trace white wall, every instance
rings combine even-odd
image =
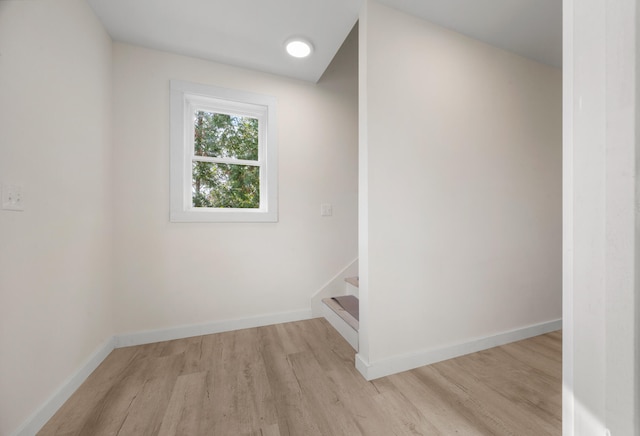
[[[310,315],[310,297],[357,256],[357,66],[356,41],[347,43],[317,85],[224,65],[118,43],[114,47],[114,105],[116,294],[117,332],[124,333],[210,323],[288,312]],[[169,223],[169,82],[170,78],[272,95],[278,99],[279,163],[279,223]],[[320,217],[320,203],[333,203],[333,218]]]
[[[110,187],[111,41],[85,2],[81,0],[11,0],[0,2],[0,184],[21,183],[24,187],[25,212],[0,211],[0,435],[11,434],[68,379],[113,334],[111,290],[111,253],[112,207]]]
[[[561,318],[561,151],[561,71],[483,44],[374,2],[368,1],[360,21],[360,112],[361,274],[361,324],[359,361],[371,367],[393,360],[418,356],[478,339],[553,321]]]
[[[638,241],[638,188],[638,13],[636,1],[564,0],[564,7],[564,191],[564,265],[563,435],[602,436],[608,428],[613,436],[640,435],[640,396],[638,344]]]

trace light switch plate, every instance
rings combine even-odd
[[[23,196],[23,189],[22,185],[12,184],[7,185],[2,185],[2,210],[19,211],[24,211]]]
[[[332,216],[332,205],[328,203],[323,203],[325,204],[321,204],[321,216]]]

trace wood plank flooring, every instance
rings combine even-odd
[[[144,435],[296,436],[487,435],[541,436],[561,434],[561,332],[555,332],[368,382],[354,369],[354,351],[324,319],[311,320],[190,338],[114,350],[38,434],[63,436]]]

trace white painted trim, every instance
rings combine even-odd
[[[353,328],[343,319],[328,306],[323,303],[322,306],[322,315],[334,328],[351,346],[357,353],[358,350],[358,332]]]
[[[372,380],[374,378],[367,378],[368,373],[369,375],[370,369],[370,365],[364,358],[361,353],[357,353],[355,357],[355,365],[357,370],[368,380]]]
[[[295,311],[271,314],[247,318],[192,325],[180,326],[163,329],[153,330],[131,333],[127,333],[115,336],[115,340],[116,348],[146,344],[151,343],[217,333],[289,322],[304,320],[313,318],[310,310]]]
[[[115,347],[115,338],[110,338],[92,354],[78,370],[63,382],[59,388],[11,435],[13,436],[34,436],[70,397],[87,378],[103,361]]]
[[[359,262],[357,257],[336,274],[311,296],[311,309],[314,317],[318,317],[323,316],[322,311],[322,299],[331,297],[347,295],[346,290],[346,286],[344,280],[347,277],[358,275]]]
[[[171,79],[170,84],[170,221],[179,223],[194,222],[278,222],[278,146],[277,123],[277,99],[272,96]],[[258,160],[249,163],[260,168],[260,209],[193,208],[191,195],[193,148],[193,113],[198,109],[217,111],[253,117],[259,119],[259,155]],[[237,164],[247,164],[240,160],[199,158],[196,160]]]
[[[574,0],[563,0],[563,155],[562,159],[563,191],[562,199],[563,203],[563,300],[562,304],[563,314],[562,403],[562,435],[567,436],[575,436],[575,421],[574,374],[574,285],[573,281],[574,267],[573,239],[574,223],[573,207],[574,187],[573,182],[574,176],[573,159],[574,161],[573,126],[574,85],[573,81],[574,71],[574,55],[573,51],[574,37]]]
[[[366,362],[360,354],[356,354],[356,368],[367,380],[371,380],[457,357],[536,336],[558,330],[562,328],[562,320],[555,320],[489,336],[475,339],[470,341],[456,344],[450,346],[397,356],[375,362]]]
[[[116,348],[146,344],[156,342],[242,329],[303,320],[312,319],[311,310],[297,311],[278,313],[261,316],[196,325],[185,326],[119,335],[110,338],[90,356],[84,364],[73,374],[61,384],[60,388],[47,399],[11,436],[31,436],[35,435],[111,352]]]
[[[359,287],[357,287],[348,282],[346,282],[346,289],[347,295],[352,295],[356,297],[357,298],[359,298]]]

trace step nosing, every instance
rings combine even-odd
[[[348,312],[336,301],[332,298],[326,298],[321,301],[327,306],[343,320],[347,324],[353,329],[357,332],[359,329],[359,321],[355,318]]]

